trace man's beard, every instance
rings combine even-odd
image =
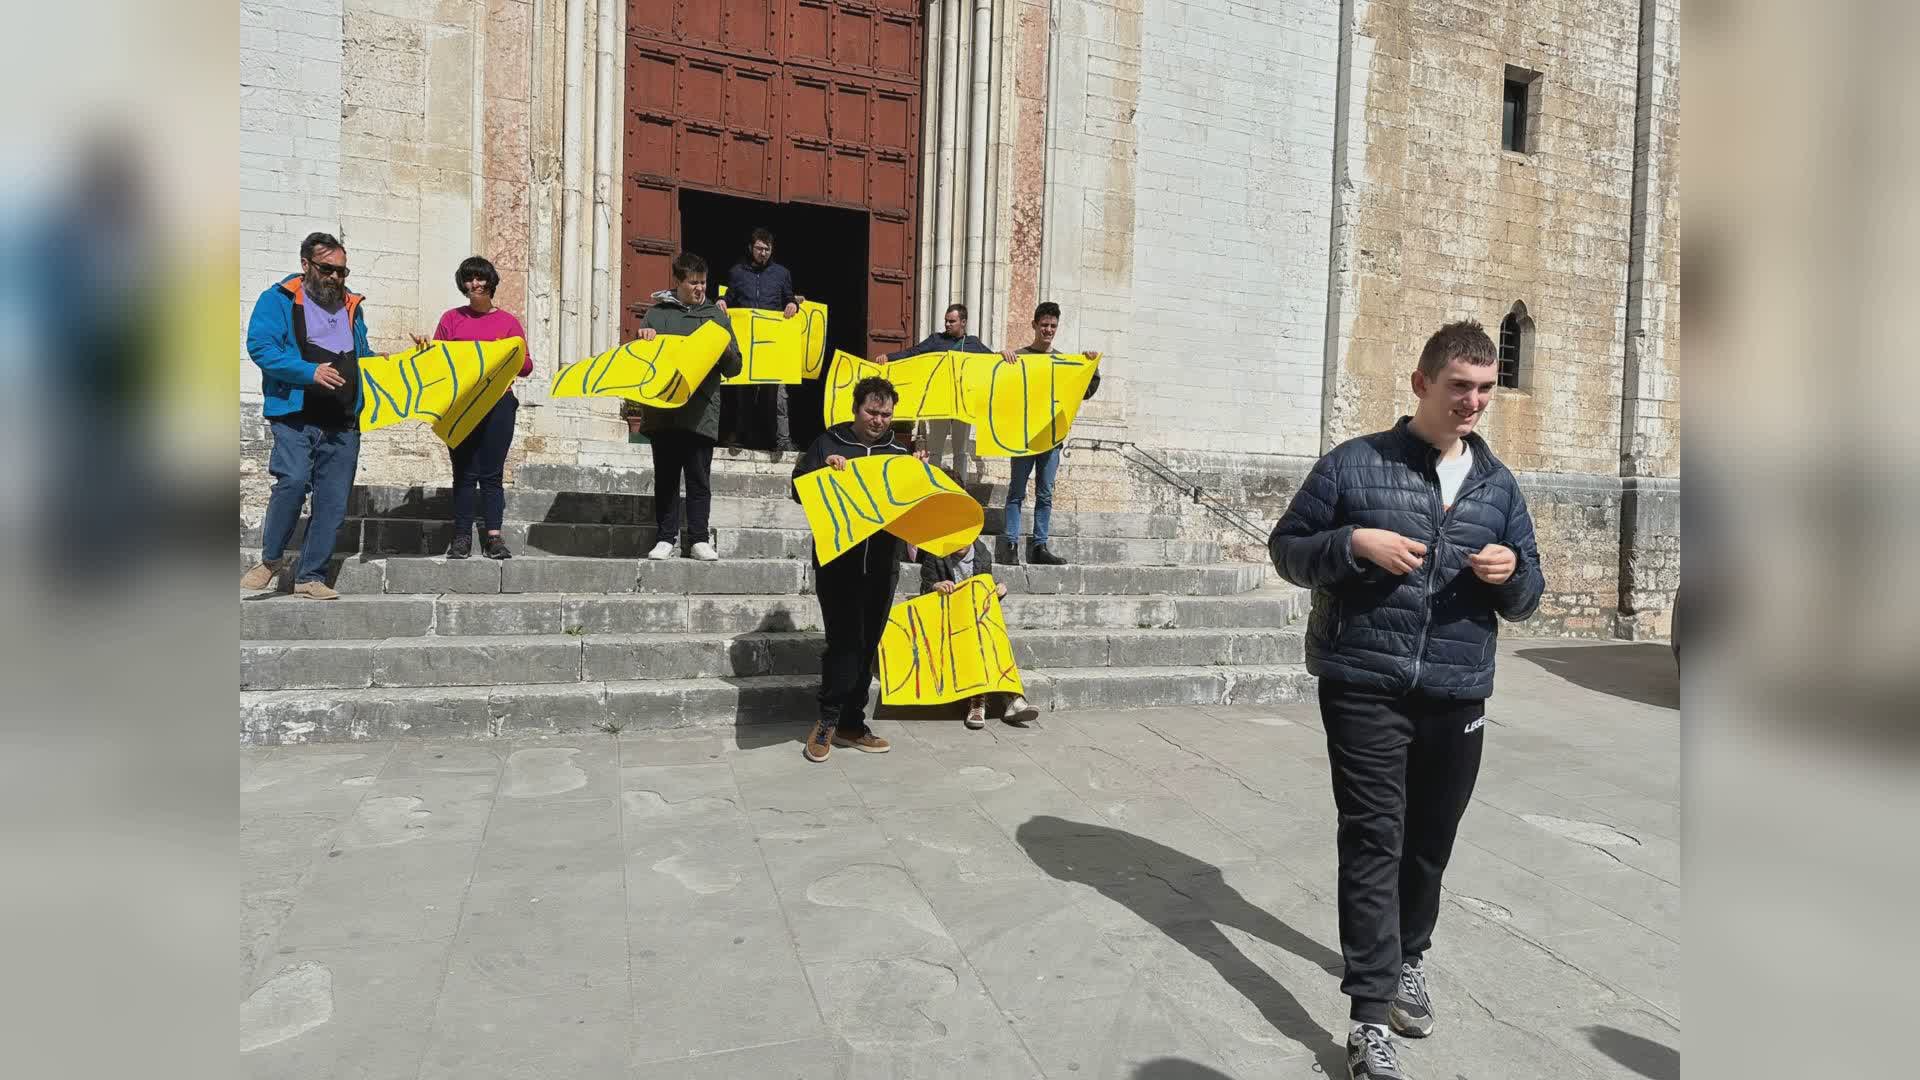
[[[304,290],[307,296],[323,306],[332,307],[341,301],[345,287],[336,280],[329,277],[324,278],[310,272],[304,278]]]

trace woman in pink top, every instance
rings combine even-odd
[[[510,389],[461,443],[450,448],[454,482],[454,536],[445,555],[452,560],[471,557],[477,502],[484,527],[483,552],[487,558],[504,559],[512,557],[500,534],[504,512],[503,469],[514,432],[518,401]],[[525,339],[525,332],[515,315],[493,306],[500,275],[488,260],[477,255],[462,261],[455,275],[456,286],[470,301],[443,314],[431,338],[440,341],[495,341],[515,337]],[[518,375],[525,376],[533,371],[533,362],[529,351]],[[426,341],[416,336],[415,341],[424,346]]]

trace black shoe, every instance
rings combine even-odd
[[[1403,1036],[1421,1039],[1431,1034],[1435,1020],[1425,978],[1423,965],[1403,963],[1399,984],[1395,997],[1390,1004],[1389,1022],[1394,1031]]]
[[[497,534],[488,534],[483,541],[483,553],[486,558],[498,560],[508,559],[512,557],[512,553],[504,543],[503,538]]]
[[[1019,544],[1017,540],[1002,545],[1001,561],[1006,565],[1020,565],[1022,562]]]
[[[472,536],[467,533],[460,533],[453,538],[446,553],[446,559],[468,559],[472,553]]]
[[[1350,1080],[1406,1080],[1406,1074],[1401,1071],[1397,1057],[1397,1051],[1389,1035],[1383,1029],[1368,1024],[1349,1034],[1346,1047]]]
[[[1050,552],[1045,544],[1035,544],[1030,547],[1026,561],[1031,565],[1065,565],[1067,561]]]

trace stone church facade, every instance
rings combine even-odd
[[[616,344],[698,205],[685,191],[838,206],[870,223],[867,342],[924,335],[949,299],[971,306],[975,330],[996,346],[1021,343],[1034,302],[1050,298],[1065,308],[1062,347],[1104,351],[1104,388],[1082,413],[1061,477],[1059,506],[1179,512],[1184,531],[1250,559],[1313,458],[1339,440],[1384,426],[1412,406],[1407,376],[1425,336],[1449,319],[1477,317],[1503,346],[1502,386],[1481,430],[1521,479],[1538,521],[1549,589],[1537,625],[1546,632],[1635,638],[1664,635],[1679,571],[1678,0],[1342,0],[1062,0],[629,0],[246,0],[242,4],[242,305],[297,262],[298,240],[314,228],[337,232],[349,247],[376,349],[398,351],[455,302],[451,271],[465,255],[486,254],[502,271],[501,304],[523,316],[536,362],[511,463],[636,464],[616,401],[548,401],[542,387],[556,365]],[[446,452],[424,427],[370,433],[360,460],[365,483],[444,485]],[[257,370],[242,358],[242,516],[257,520],[267,489]],[[711,135],[711,173],[697,143]]]

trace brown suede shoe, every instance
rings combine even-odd
[[[803,752],[808,761],[816,763],[826,762],[831,751],[831,739],[833,728],[831,720],[815,725],[807,738]]]
[[[245,573],[240,582],[240,589],[252,591],[264,590],[272,586],[274,580],[282,568],[283,561],[259,562]]]
[[[297,583],[293,589],[294,594],[316,600],[337,600],[341,594],[323,582],[315,581]]]
[[[851,747],[869,753],[886,753],[891,749],[890,742],[868,731],[856,737],[843,734],[836,730],[832,738],[833,744],[837,746]]]

